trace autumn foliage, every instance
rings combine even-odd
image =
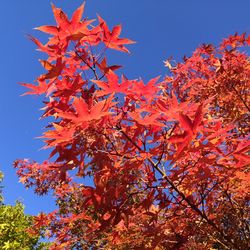
[[[185,57],[182,63],[176,63],[167,59],[165,63],[170,72],[163,80],[157,77],[145,83],[140,79],[129,79],[115,72],[121,66],[109,64],[105,52],[109,49],[128,52],[126,45],[134,42],[125,38],[120,38],[121,25],[110,29],[100,16],[95,20],[82,19],[84,5],[80,6],[70,20],[62,10],[52,5],[56,26],[41,26],[36,29],[49,34],[49,40],[45,45],[35,38],[30,37],[39,50],[47,54],[48,58],[40,61],[46,72],[36,79],[37,84],[22,84],[29,89],[26,94],[43,95],[45,99],[42,118],[51,118],[43,137],[46,146],[51,152],[47,160],[41,163],[30,160],[17,160],[14,165],[22,183],[27,187],[34,187],[36,193],[40,195],[53,191],[59,209],[48,214],[42,213],[36,217],[33,229],[34,233],[44,228],[47,237],[54,237],[55,241],[51,249],[198,249],[247,249],[249,240],[249,110],[249,93],[250,61],[247,54],[250,38],[247,34],[229,36],[217,47],[210,45],[202,45],[189,57]]]

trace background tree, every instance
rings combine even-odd
[[[20,202],[16,202],[15,206],[9,205],[5,205],[3,202],[3,198],[1,195],[0,214],[0,249],[21,249],[25,250],[36,249],[47,249],[48,244],[39,242],[40,236],[38,235],[30,235],[28,231],[32,224],[32,216],[26,215],[24,213],[24,205]],[[3,176],[2,171],[0,172],[1,180],[2,182]]]
[[[191,57],[176,65],[167,59],[166,63],[171,73],[162,82],[158,76],[146,84],[140,79],[129,80],[124,74],[120,77],[114,72],[121,67],[117,65],[109,65],[105,53],[109,49],[129,52],[124,45],[133,43],[130,39],[120,38],[121,26],[115,26],[111,31],[104,20],[98,15],[98,22],[82,18],[84,4],[77,9],[70,20],[62,10],[52,5],[57,26],[41,26],[36,29],[52,35],[47,43],[43,44],[34,37],[30,37],[42,52],[48,54],[48,60],[39,60],[47,72],[37,78],[38,85],[23,83],[29,90],[26,94],[45,94],[43,118],[50,117],[46,132],[43,136],[46,148],[52,149],[48,159],[42,163],[26,160],[17,160],[14,165],[21,180],[27,187],[34,187],[36,192],[41,195],[53,190],[59,210],[50,213],[38,215],[34,222],[33,231],[45,229],[48,236],[55,237],[55,242],[51,249],[232,249],[247,249],[249,240],[249,99],[248,90],[250,70],[249,59],[245,51],[250,39],[244,34],[231,36],[223,41],[219,47],[204,45],[197,49]]]

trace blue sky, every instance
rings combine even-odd
[[[111,53],[108,61],[124,66],[123,71],[128,78],[136,78],[141,77],[146,81],[158,75],[163,76],[167,73],[162,61],[171,56],[179,62],[184,55],[190,55],[195,48],[203,43],[213,43],[217,44],[225,37],[236,32],[245,32],[250,33],[250,20],[249,16],[250,0],[211,0],[207,1],[193,0],[125,0],[87,0],[85,15],[90,18],[96,18],[96,13],[100,14],[107,22],[110,27],[120,23],[124,26],[122,36],[137,41],[134,45],[129,46],[132,55],[117,52]],[[16,83],[21,82],[31,82],[43,72],[38,60],[43,55],[35,50],[35,45],[25,37],[28,33],[45,40],[46,36],[42,35],[37,31],[33,30],[34,27],[47,24],[54,24],[50,1],[44,0],[13,0],[11,1],[1,1],[0,14],[1,36],[0,41],[1,54],[0,73],[0,82],[1,86],[0,97],[0,113],[1,117],[0,128],[0,170],[5,173],[4,188],[5,202],[12,204],[18,199],[23,201],[26,207],[26,213],[35,214],[41,211],[50,211],[54,208],[52,197],[37,197],[32,190],[27,190],[20,184],[11,163],[16,159],[29,158],[39,161],[44,161],[49,153],[40,149],[43,145],[42,141],[34,138],[41,135],[44,129],[45,122],[38,119],[41,114],[39,110],[42,106],[41,98],[33,96],[20,97],[25,89]],[[83,2],[78,0],[54,0],[53,3],[70,15]]]

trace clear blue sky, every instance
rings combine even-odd
[[[135,40],[137,44],[129,46],[132,55],[116,52],[111,54],[110,61],[124,66],[123,72],[130,78],[142,77],[145,81],[158,75],[165,75],[166,71],[163,65],[163,60],[172,56],[178,61],[185,55],[190,55],[195,48],[202,43],[213,43],[217,44],[225,37],[236,32],[245,32],[250,33],[250,19],[249,15],[250,5],[250,0],[203,0],[125,0],[87,0],[85,15],[90,18],[95,18],[98,12],[107,22],[111,26],[122,23],[123,27],[122,36]],[[43,146],[42,140],[34,139],[42,134],[45,123],[38,118],[42,114],[39,110],[42,106],[41,99],[33,96],[19,97],[26,90],[16,83],[21,82],[31,82],[43,72],[38,59],[43,55],[35,50],[35,46],[25,36],[29,34],[45,39],[40,33],[31,28],[46,24],[54,24],[54,21],[49,0],[7,0],[1,1],[0,14],[1,35],[0,40],[1,55],[0,72],[0,82],[1,86],[0,97],[0,113],[1,117],[0,128],[0,169],[5,173],[4,190],[5,202],[13,204],[17,199],[21,199],[26,206],[26,212],[33,214],[43,211],[49,211],[53,209],[53,202],[50,197],[37,197],[32,190],[27,190],[19,183],[12,165],[13,161],[18,158],[30,158],[42,162],[47,156],[47,152],[39,149]],[[78,0],[54,0],[53,2],[56,6],[61,7],[70,15],[83,2]]]

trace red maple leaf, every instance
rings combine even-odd
[[[110,103],[112,99],[112,96],[107,100],[100,101],[92,105],[89,105],[84,99],[75,97],[73,101],[72,105],[75,111],[76,112],[66,112],[61,110],[57,110],[57,115],[62,118],[68,119],[75,123],[79,124],[80,123],[88,122],[101,119],[102,117],[110,114],[112,113],[108,111]]]
[[[52,3],[52,8],[57,25],[57,26],[46,25],[44,26],[40,26],[36,28],[34,28],[43,32],[48,33],[54,36],[58,36],[60,39],[64,39],[69,36],[75,37],[74,36],[78,38],[82,36],[86,33],[89,32],[88,25],[92,23],[93,21],[94,20],[84,21],[86,20],[81,21],[82,16],[84,9],[84,4],[83,4],[73,13],[71,21],[70,21],[65,13],[59,8],[56,8]]]
[[[121,32],[121,25],[118,25],[113,28],[112,31],[110,31],[105,21],[99,16],[98,15],[98,19],[101,27],[103,31],[103,41],[106,46],[107,47],[112,49],[119,50],[125,52],[129,52],[129,50],[123,45],[126,44],[132,44],[136,42],[126,38],[119,38],[119,36]]]
[[[113,93],[127,93],[131,85],[131,81],[130,81],[123,77],[121,83],[119,83],[119,77],[111,70],[109,70],[106,74],[107,81],[95,80],[91,80],[95,83],[103,90],[97,92],[99,96],[106,95]]]
[[[47,90],[49,86],[50,85],[46,84],[45,80],[38,80],[38,84],[37,86],[33,84],[23,83],[21,83],[21,85],[26,87],[30,89],[31,91],[26,92],[22,95],[40,95],[46,93]]]
[[[196,111],[195,116],[193,121],[186,115],[185,115],[182,113],[179,114],[179,122],[181,126],[181,128],[185,131],[181,134],[174,135],[169,138],[169,141],[173,143],[177,143],[178,145],[177,154],[176,152],[176,157],[183,151],[190,142],[192,139],[196,134],[197,127],[198,127],[202,120],[202,105],[200,105]]]

